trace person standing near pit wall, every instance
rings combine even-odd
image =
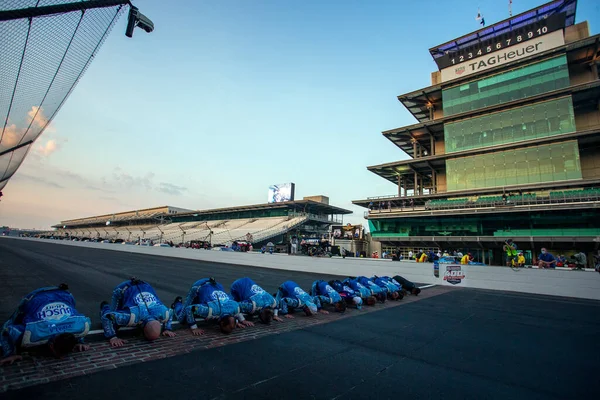
[[[503,251],[505,252],[507,260],[507,265],[508,267],[512,267],[514,260],[516,263],[517,255],[518,255],[517,251],[517,247],[515,243],[514,243],[512,239],[507,239],[503,247]]]

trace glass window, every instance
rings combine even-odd
[[[563,142],[530,147],[446,160],[447,190],[452,191],[506,186],[510,185],[549,182],[582,178],[578,145],[576,141]]]
[[[516,108],[450,123],[444,124],[445,150],[449,153],[493,146],[552,136],[576,131],[572,98],[570,96]]]
[[[442,90],[443,108],[445,116],[471,111],[481,108],[504,103],[567,87],[569,86],[569,76],[566,56],[561,56],[543,61],[472,82]]]

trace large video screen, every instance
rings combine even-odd
[[[282,184],[274,184],[269,187],[268,199],[268,203],[275,203],[289,201],[294,201],[295,183],[284,183]]]

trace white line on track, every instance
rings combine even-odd
[[[102,330],[92,330],[88,332],[88,335],[93,335],[102,334],[105,332]],[[137,329],[137,327],[124,327],[119,329],[121,330],[119,331],[127,331],[135,329]],[[438,286],[434,284],[429,285],[421,286],[418,288],[423,289],[430,288],[436,286]],[[179,321],[174,321],[173,320],[172,325],[179,325]],[[197,321],[202,321],[201,319],[197,319]]]

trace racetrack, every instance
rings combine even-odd
[[[345,315],[333,314],[310,318],[301,316],[270,326],[259,325],[224,336],[209,326],[206,336],[194,337],[185,329],[178,329],[176,338],[163,338],[151,343],[131,338],[123,349],[112,349],[104,342],[94,342],[89,352],[72,355],[63,360],[28,358],[17,364],[0,368],[0,396],[9,399],[99,399],[129,397],[178,398],[345,399],[395,399],[399,397],[438,399],[539,399],[600,398],[600,383],[597,379],[597,356],[600,352],[600,301],[439,286],[424,290],[419,297],[410,296],[399,302],[390,302],[360,311],[350,309]],[[0,313],[5,319],[24,293],[39,286],[68,282],[79,303],[78,308],[98,322],[97,309],[99,300],[109,297],[113,286],[134,274],[151,282],[166,303],[186,291],[194,280],[204,276],[214,276],[227,286],[237,277],[249,275],[271,292],[285,279],[294,279],[306,289],[318,274],[222,264],[58,245],[51,242],[2,240],[0,244],[0,278],[4,284],[0,304]]]
[[[0,320],[6,320],[24,295],[38,287],[53,286],[66,282],[77,301],[77,310],[91,317],[95,328],[100,327],[99,316],[99,305],[102,300],[109,301],[113,288],[123,281],[133,276],[145,280],[152,285],[163,302],[168,306],[176,296],[185,296],[192,283],[201,278],[214,277],[228,290],[233,281],[241,277],[249,276],[270,293],[274,293],[280,284],[286,280],[294,280],[308,292],[315,279],[331,279],[335,276],[293,271],[283,271],[271,269],[176,258],[171,258],[81,247],[58,245],[52,241],[30,241],[5,239],[0,241],[0,281],[10,283],[9,287],[0,293]]]

